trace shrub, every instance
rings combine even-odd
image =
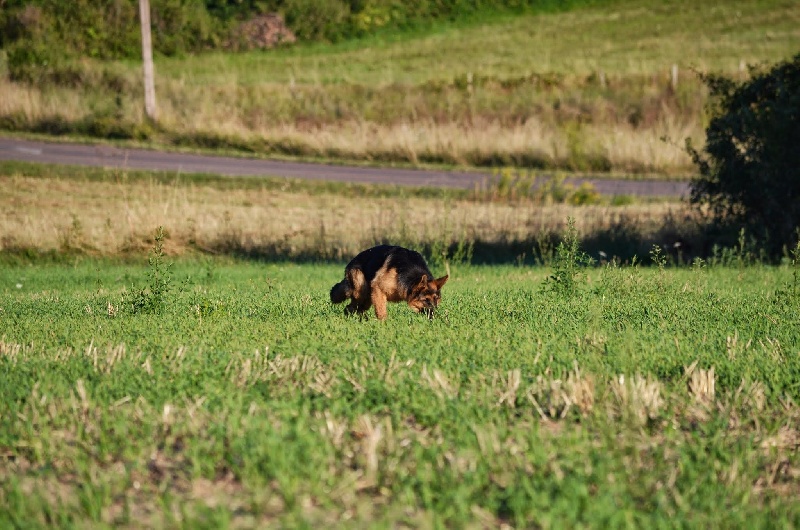
[[[697,205],[708,206],[715,222],[747,228],[748,233],[757,235],[770,255],[777,258],[785,247],[791,248],[800,220],[800,105],[800,53],[792,59],[778,64],[765,73],[754,69],[752,79],[739,83],[718,75],[701,75],[712,95],[711,119],[706,131],[706,143],[701,152],[694,148],[689,138],[685,146],[701,173],[692,183],[691,202]]]
[[[159,313],[166,307],[167,297],[172,288],[172,280],[171,273],[172,263],[166,261],[166,256],[163,250],[163,246],[166,234],[160,225],[156,231],[151,255],[148,261],[149,265],[148,273],[149,285],[135,292],[131,304],[132,313]]]
[[[556,248],[552,263],[553,274],[545,280],[545,289],[561,295],[571,296],[577,293],[583,269],[593,264],[593,260],[590,256],[580,249],[580,243],[574,218],[569,217],[568,226],[562,240]]]
[[[345,28],[345,24],[350,14],[349,7],[340,0],[287,0],[284,7],[286,23],[300,40],[329,40],[334,41],[342,38]]]

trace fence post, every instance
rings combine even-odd
[[[146,114],[151,120],[155,121],[157,117],[157,112],[155,95],[151,32],[149,0],[139,0],[142,41],[143,69],[144,80],[145,110]]]
[[[677,64],[673,64],[671,70],[671,86],[674,92],[677,88],[678,82],[678,66]]]

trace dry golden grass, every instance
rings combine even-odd
[[[584,125],[579,115],[574,121],[551,112],[515,121],[506,116],[492,116],[490,112],[471,116],[452,116],[444,120],[425,114],[436,111],[426,107],[420,110],[423,115],[416,119],[400,116],[386,122],[375,121],[357,115],[335,120],[317,108],[340,107],[339,98],[308,103],[315,108],[305,111],[295,108],[286,111],[296,116],[277,117],[268,107],[284,105],[289,97],[285,88],[268,86],[248,89],[243,96],[243,87],[231,84],[210,90],[184,86],[179,82],[165,80],[160,88],[159,123],[166,130],[191,137],[236,139],[236,143],[293,155],[368,160],[402,161],[414,164],[438,162],[465,166],[495,164],[501,160],[510,165],[535,165],[554,168],[592,169],[592,165],[583,166],[588,158],[603,160],[601,166],[622,173],[684,175],[692,172],[691,158],[677,144],[687,137],[702,139],[703,131],[698,117],[689,118],[665,109],[658,110],[645,125],[635,126],[617,117],[602,117],[601,107],[589,111],[599,115]],[[9,116],[29,124],[102,122],[106,114],[123,127],[144,122],[141,106],[135,96],[121,96],[121,106],[111,109],[101,94],[92,105],[79,91],[60,87],[29,87],[0,80],[0,91],[8,96],[0,100],[0,117]],[[597,103],[580,104],[596,107]]]
[[[145,253],[151,246],[155,228],[162,225],[169,236],[164,249],[175,256],[194,249],[211,252],[241,251],[290,256],[314,255],[342,260],[368,245],[383,241],[416,244],[465,241],[508,242],[530,240],[535,234],[561,230],[568,216],[575,217],[578,230],[584,234],[605,230],[623,221],[648,229],[657,230],[666,215],[683,207],[675,203],[637,204],[625,206],[581,206],[483,202],[442,198],[358,198],[329,193],[320,195],[265,189],[225,189],[186,183],[167,184],[151,181],[90,182],[55,178],[37,178],[18,175],[0,177],[0,250],[31,248],[41,250],[72,250],[107,256],[129,253]]]

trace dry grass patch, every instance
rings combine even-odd
[[[223,189],[193,184],[181,184],[178,176],[174,185],[155,182],[87,182],[64,179],[32,178],[18,175],[0,177],[0,233],[0,250],[26,249],[76,251],[103,256],[146,253],[152,246],[153,229],[163,225],[167,236],[163,250],[173,256],[196,250],[213,253],[238,252],[288,256],[314,255],[341,260],[378,241],[392,241],[418,245],[436,241],[448,244],[460,241],[510,242],[531,240],[537,235],[561,231],[568,217],[575,217],[578,230],[585,235],[627,223],[646,232],[659,230],[667,214],[682,211],[682,206],[670,203],[638,204],[616,207],[598,205],[581,206],[478,202],[467,200],[408,198],[360,198],[329,194],[313,195],[269,189]],[[420,216],[408,212],[427,212]]]

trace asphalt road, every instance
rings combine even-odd
[[[0,160],[8,160],[83,166],[153,170],[181,173],[206,173],[233,176],[263,176],[362,183],[461,188],[471,189],[489,177],[489,173],[369,167],[355,167],[338,165],[191,154],[87,144],[60,143],[0,138]],[[689,186],[687,182],[664,181],[641,181],[614,179],[573,178],[566,181],[575,185],[585,181],[591,182],[599,193],[609,195],[667,196],[680,197],[689,195]]]

